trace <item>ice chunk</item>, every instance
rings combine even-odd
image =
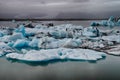
[[[34,38],[33,39],[29,44],[30,47],[34,48],[38,48],[38,44],[39,40],[40,39]]]
[[[93,22],[92,21],[91,26],[99,26],[101,25],[97,22]]]
[[[55,30],[49,33],[52,37],[57,38],[66,38],[67,36],[67,32],[62,30]]]
[[[44,25],[39,24],[34,27],[37,29],[41,29],[42,28],[43,29],[48,28],[48,27]]]
[[[21,50],[23,54],[27,53],[28,51],[29,50],[23,49]]]
[[[11,47],[15,44],[14,43],[13,41],[9,42],[6,44]]]
[[[13,47],[18,48],[28,47],[29,45],[29,41],[22,39],[23,40],[19,39],[14,43]]]
[[[103,20],[100,22],[101,26],[108,26],[107,20]]]
[[[103,36],[102,39],[105,40],[110,41],[114,41],[118,43],[120,43],[120,35],[111,35],[109,36]]]
[[[120,18],[117,23],[117,26],[120,26]]]
[[[7,39],[10,41],[15,41],[19,39],[24,39],[24,35],[23,37],[22,33],[12,33],[14,34]]]
[[[107,20],[110,21],[114,22],[115,20],[116,19],[112,16]]]
[[[58,48],[63,47],[76,48],[80,47],[82,43],[82,40],[80,39],[69,39],[65,38],[60,40],[48,37],[43,37],[45,38],[41,38],[39,41],[38,46],[39,48],[48,49]]]
[[[86,27],[88,28],[84,28],[83,33],[84,36],[89,37],[98,37],[99,35],[99,30],[97,28],[91,27]]]
[[[38,51],[34,50],[29,51],[25,54],[21,54],[15,53],[7,54],[6,57],[11,59],[15,59],[25,61],[46,61],[58,59],[62,59],[63,61],[63,59],[78,60],[95,60],[95,61],[104,57],[105,55],[105,53],[101,52],[99,52],[87,49],[73,49],[61,48],[57,48],[59,49],[54,49],[42,50]]]
[[[0,56],[2,56],[8,53],[14,52],[13,51],[8,45],[3,42],[0,42]]]
[[[12,23],[15,23],[16,21],[17,20],[12,20]]]
[[[23,39],[25,37],[20,33],[13,33],[13,35],[7,35],[0,38],[0,41],[5,42],[16,41],[18,39]]]
[[[38,45],[39,49],[40,48],[48,49],[49,47],[49,49],[54,48],[58,47],[57,46],[57,40],[51,37],[44,37],[40,39]]]
[[[63,47],[70,48],[77,48],[81,46],[82,42],[82,40],[80,39],[69,39],[65,41],[63,45]]]
[[[4,36],[2,32],[0,32],[0,37],[3,37]]]
[[[16,29],[15,32],[19,32],[22,33],[23,36],[26,36],[25,28],[24,25],[20,25],[19,28]]]
[[[113,28],[115,25],[116,24],[112,21],[108,21],[108,23],[107,23],[110,28]]]
[[[0,41],[5,42],[9,42],[10,41],[9,38],[10,36],[7,35],[2,37],[1,36]]]

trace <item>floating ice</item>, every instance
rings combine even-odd
[[[113,28],[115,26],[119,26],[119,22],[116,22],[114,17],[112,16],[107,20],[103,20],[100,22],[93,22],[92,21],[91,26],[110,26],[108,27]]]
[[[102,20],[100,23],[101,26],[108,26],[107,20]]]
[[[63,47],[70,48],[79,48],[82,44],[82,40],[80,39],[69,39],[64,42]]]
[[[3,42],[0,42],[0,56],[2,56],[8,53],[14,52],[13,51],[8,45]]]
[[[23,36],[26,36],[25,28],[24,25],[20,25],[19,28],[16,29],[15,32],[19,32],[22,33]]]
[[[44,29],[48,28],[48,27],[44,25],[39,24],[34,27],[37,29]]]
[[[53,31],[49,33],[52,37],[57,38],[66,38],[67,36],[67,32],[62,30],[56,30],[54,31]]]
[[[38,48],[38,44],[39,40],[40,39],[34,38],[33,39],[29,44],[30,47],[34,48]]]
[[[0,41],[4,42],[8,42],[15,41],[18,39],[24,39],[25,37],[20,33],[15,33],[14,31],[13,35],[6,35],[0,38]]]
[[[120,18],[116,24],[118,26],[120,26]]]
[[[30,46],[29,45],[29,41],[22,39],[23,40],[19,39],[14,43],[13,47],[16,48],[22,48]]]
[[[4,36],[2,32],[0,32],[0,37],[3,37]]]
[[[84,36],[89,37],[98,37],[99,35],[99,30],[97,28],[91,27],[86,27],[88,28],[84,28],[83,33]]]
[[[91,25],[92,26],[99,26],[100,24],[96,22],[92,22]]]
[[[14,43],[13,41],[9,42],[6,44],[11,47],[15,44]]]
[[[120,43],[120,35],[112,35],[108,36],[102,36],[102,38],[103,40],[112,41],[119,43]]]
[[[61,48],[57,48],[59,49],[54,49],[42,50],[38,51],[34,50],[29,51],[25,54],[21,54],[15,53],[7,54],[6,57],[11,59],[15,59],[25,61],[46,61],[58,59],[62,60],[66,59],[73,60],[95,60],[95,61],[99,59],[102,59],[105,55],[105,53],[101,52],[99,52],[87,49],[73,49]]]
[[[12,35],[7,39],[10,41],[15,41],[19,39],[24,39],[25,37],[21,34],[23,33],[13,33],[13,35]]]

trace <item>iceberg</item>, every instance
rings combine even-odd
[[[102,36],[102,39],[108,41],[119,43],[120,43],[120,35],[110,35],[108,36]]]
[[[46,28],[48,27],[40,24],[39,24],[34,27],[37,29]]]
[[[18,33],[14,32],[13,35],[12,35],[7,39],[10,41],[15,41],[19,39],[24,39],[25,37],[21,34],[23,33]]]
[[[72,60],[89,60],[87,61],[91,60],[95,61],[101,59],[106,56],[105,53],[101,52],[99,52],[87,49],[73,49],[61,48],[57,48],[59,49],[55,49],[41,50],[37,51],[35,50],[31,50],[26,53],[27,54],[12,53],[6,55],[7,58],[11,59],[15,59],[23,61],[27,61],[31,62],[38,61],[47,61],[59,59],[60,60],[67,60],[65,59]]]
[[[116,26],[120,26],[120,19],[119,19],[116,24],[118,25]]]
[[[89,37],[98,37],[99,35],[99,30],[97,28],[91,27],[87,27],[86,29],[85,27],[82,33],[84,36]]]
[[[51,49],[63,47],[70,48],[79,48],[81,46],[82,42],[82,40],[80,39],[66,39],[68,38],[61,39],[57,40],[59,39],[55,39],[51,37],[43,37],[45,38],[41,38],[39,41],[38,46],[41,50],[41,48],[44,49]]]
[[[14,51],[13,49],[3,42],[0,42],[0,56],[2,56],[8,53],[10,53]]]
[[[14,41],[14,42],[19,39],[24,39],[25,37],[20,33],[18,33],[14,32],[13,35],[6,35],[0,38],[0,41],[5,42],[9,42]]]
[[[99,26],[101,25],[97,22],[93,22],[92,21],[91,26]]]
[[[38,48],[38,46],[39,38],[38,40],[35,36],[35,38],[33,38],[31,42],[29,44],[30,47],[34,48]]]
[[[108,24],[107,20],[102,20],[100,23],[101,26],[108,26]]]
[[[25,33],[25,29],[24,25],[19,25],[19,28],[16,29],[15,32],[19,32],[23,34],[25,36],[26,36]]]
[[[6,44],[11,47],[15,44],[14,43],[13,41],[9,42]]]
[[[3,37],[4,36],[2,32],[0,32],[0,37]]]
[[[9,42],[14,41],[14,42],[19,39],[24,39],[25,37],[20,33],[18,33],[14,32],[13,35],[6,35],[2,37],[0,37],[0,41],[5,42]]]
[[[22,48],[30,46],[29,45],[29,41],[22,39],[23,40],[19,39],[14,43],[13,47],[16,48]]]
[[[70,48],[79,48],[82,44],[83,43],[81,39],[69,39],[65,41],[63,45],[63,47]]]
[[[52,31],[49,33],[52,37],[57,38],[66,38],[67,36],[67,32],[63,30],[54,30],[56,31]]]
[[[103,20],[100,22],[93,22],[92,21],[91,26],[106,26],[112,28],[115,26],[119,26],[119,22],[120,21],[116,22],[114,17],[112,16],[107,20]]]

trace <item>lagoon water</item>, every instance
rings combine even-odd
[[[105,59],[97,61],[97,62],[79,61],[53,61],[46,63],[35,63],[37,64],[29,63],[24,63],[16,61],[7,60],[5,57],[1,57],[0,60],[0,80],[120,80],[120,75],[119,77],[120,71],[120,57],[118,56],[107,55]],[[62,21],[51,21],[55,23],[55,25],[59,24],[68,23],[76,24],[76,25],[89,26],[91,21],[66,21],[68,22]],[[7,22],[2,22],[4,21],[0,22],[0,26],[6,26],[15,27],[16,25],[15,23]],[[34,25],[37,24],[39,23],[34,23]],[[23,22],[18,22],[21,23],[25,23]],[[45,22],[43,23],[48,23],[46,22]]]

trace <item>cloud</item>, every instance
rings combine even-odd
[[[82,17],[87,18],[87,17],[90,18],[89,15],[90,16],[94,17],[93,15],[100,17],[101,15],[101,18],[104,14],[105,16],[103,17],[107,17],[107,15],[119,16],[120,11],[119,6],[120,8],[120,0],[0,0],[0,17],[14,17],[12,18],[17,17],[19,18],[24,17],[29,17],[29,16],[34,18],[35,17],[48,17],[48,18],[59,16],[62,14],[66,15],[67,17],[71,17],[71,16],[75,18],[77,17],[80,18]],[[69,14],[69,16],[67,15],[65,14]],[[80,13],[79,15],[77,14]],[[89,16],[87,16],[88,14]],[[43,15],[44,14],[46,15]]]

